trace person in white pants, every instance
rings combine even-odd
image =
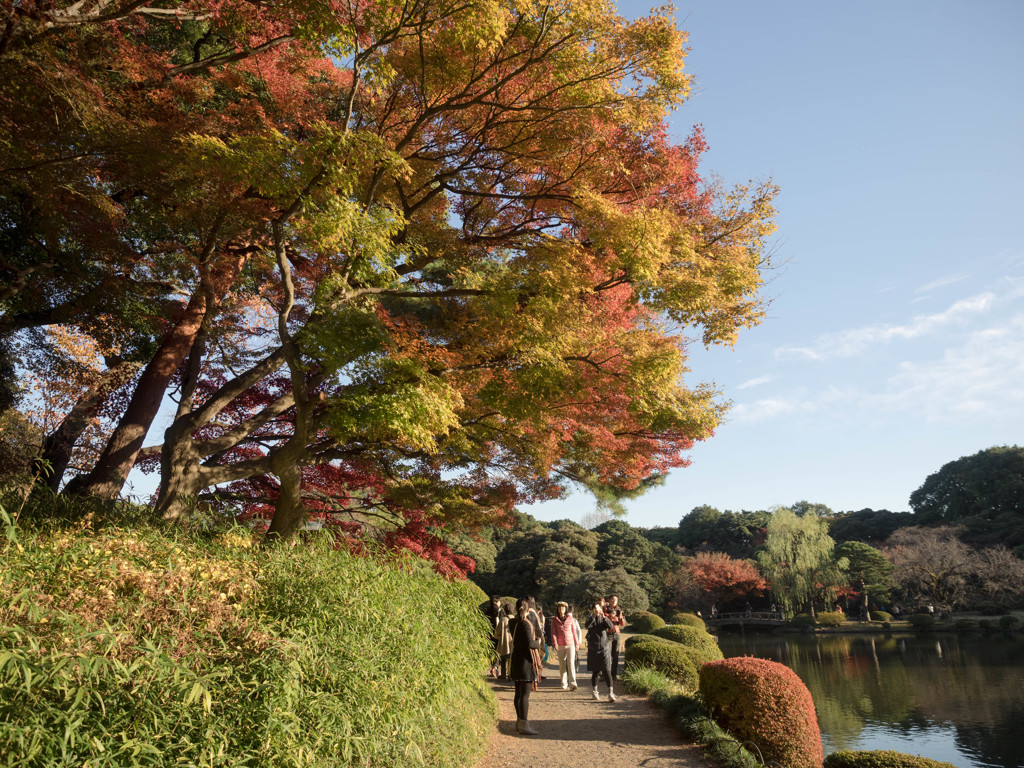
[[[576,669],[576,657],[581,641],[578,625],[568,609],[568,604],[564,602],[557,602],[557,614],[552,618],[550,625],[552,641],[555,647],[558,660],[562,690],[577,690]]]

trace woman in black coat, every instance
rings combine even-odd
[[[601,701],[597,687],[599,676],[603,676],[609,688],[609,701],[616,701],[611,678],[611,635],[617,631],[615,626],[604,614],[600,603],[595,603],[592,608],[592,613],[586,624],[586,633],[588,650],[587,659],[588,669],[593,671],[592,680],[592,696],[595,701]]]
[[[516,732],[526,735],[537,735],[537,731],[530,726],[528,719],[530,693],[536,676],[532,651],[541,648],[541,641],[529,616],[529,605],[526,599],[518,599],[517,604],[517,617],[509,623],[509,631],[512,637],[512,649],[509,666],[511,678],[515,681],[514,705],[517,717]]]

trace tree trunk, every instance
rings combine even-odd
[[[156,353],[143,372],[126,410],[91,472],[80,482],[68,486],[66,492],[78,495],[88,495],[110,500],[117,498],[142,446],[146,435],[160,407],[169,382],[189,353],[201,328],[207,313],[230,287],[245,261],[245,256],[227,258],[218,273],[201,281],[185,309],[183,315],[165,337]]]
[[[55,493],[59,490],[61,482],[69,464],[73,451],[81,436],[107,396],[128,381],[141,366],[139,362],[121,362],[110,368],[102,374],[97,382],[84,393],[54,431],[44,439],[40,460],[44,463],[45,472],[40,475],[37,481],[37,487],[47,488]]]

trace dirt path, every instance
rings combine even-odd
[[[490,681],[500,703],[501,720],[492,738],[486,755],[476,768],[579,768],[584,765],[604,768],[707,768],[708,764],[701,756],[699,747],[689,744],[668,722],[659,710],[642,697],[615,690],[619,700],[613,703],[608,702],[604,683],[599,684],[603,700],[597,703],[591,698],[590,677],[583,664],[578,680],[580,687],[574,692],[561,690],[556,665],[545,665],[544,679],[530,697],[530,723],[540,734],[532,737],[516,735],[515,716],[512,702],[514,690],[511,682]]]

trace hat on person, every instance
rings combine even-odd
[[[556,608],[562,606],[566,607],[568,610],[568,603],[564,601],[560,601],[556,603]]]

